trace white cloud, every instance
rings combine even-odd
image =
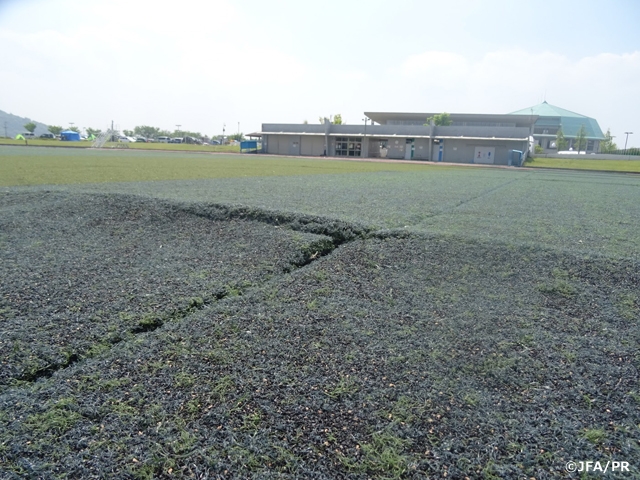
[[[453,52],[431,51],[409,56],[400,66],[400,70],[405,78],[417,80],[425,87],[439,87],[451,89],[464,84],[472,66],[468,59],[461,55]]]

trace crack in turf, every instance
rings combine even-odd
[[[319,240],[312,243],[302,250],[302,259],[290,263],[290,267],[284,269],[283,274],[308,266],[320,258],[330,254],[342,245],[361,239],[407,238],[411,236],[409,232],[397,230],[375,230],[370,227],[324,217],[286,212],[277,212],[250,207],[215,204],[200,205],[196,204],[181,204],[176,207],[185,213],[216,221],[228,221],[233,220],[254,221],[305,233],[310,233],[329,237],[329,240]],[[179,321],[211,304],[228,297],[242,295],[249,289],[258,287],[260,285],[252,285],[245,288],[240,287],[226,288],[205,298],[194,299],[185,307],[151,317],[144,318],[134,327],[125,332],[134,335],[155,331],[168,323]],[[92,357],[88,349],[84,352],[74,352],[63,362],[51,364],[37,370],[25,373],[15,380],[26,382],[34,382],[42,378],[50,378],[58,371],[68,368],[81,361]],[[109,348],[131,339],[121,337],[109,343]]]
[[[177,206],[184,212],[212,220],[249,220],[302,232],[328,236],[336,247],[359,238],[366,238],[375,231],[371,227],[329,218],[305,214],[267,210],[253,207],[237,206],[222,204],[209,204],[205,205],[191,204],[185,204]]]
[[[180,320],[197,311],[203,309],[210,304],[231,295],[230,290],[226,289],[203,299],[193,299],[185,307],[175,309],[169,313],[159,314],[153,317],[143,319],[135,326],[129,329],[124,333],[129,333],[134,335],[153,331],[163,326],[164,324]],[[44,367],[34,371],[28,372],[16,378],[16,380],[26,382],[34,382],[42,378],[49,378],[59,371],[68,368],[76,363],[94,356],[89,353],[90,348],[83,352],[75,352],[69,355],[67,359],[63,362],[50,364]],[[110,348],[130,339],[122,337],[108,343]],[[235,290],[233,295],[241,295],[244,291]]]

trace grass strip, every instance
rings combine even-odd
[[[534,158],[525,162],[525,167],[542,168],[557,168],[562,169],[585,170],[636,173],[640,173],[640,162],[637,158],[631,159],[610,160],[596,159],[570,159],[548,158]]]

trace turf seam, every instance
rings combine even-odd
[[[449,213],[464,205],[465,205],[473,201],[484,197],[491,194],[516,182],[522,180],[519,176],[508,181],[496,186],[483,191],[475,195],[461,201],[450,207],[434,213],[427,216],[431,218],[443,215],[444,214]]]

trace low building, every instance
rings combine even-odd
[[[335,125],[327,121],[323,124],[263,124],[261,132],[252,133],[252,137],[262,137],[262,149],[264,153],[282,155],[383,158],[460,163],[478,163],[503,165],[520,164],[530,147],[530,138],[537,115],[449,114],[453,124],[447,126],[425,125],[427,119],[437,114],[431,113],[403,113],[365,112],[368,121],[360,125]]]
[[[511,115],[523,116],[527,114],[537,117],[534,127],[533,135],[535,144],[543,148],[544,153],[557,153],[557,147],[556,142],[558,130],[562,129],[562,133],[567,141],[567,150],[577,150],[576,139],[582,126],[585,127],[587,144],[586,153],[599,152],[601,141],[605,140],[602,130],[595,119],[551,105],[545,101],[540,104],[514,112]]]

